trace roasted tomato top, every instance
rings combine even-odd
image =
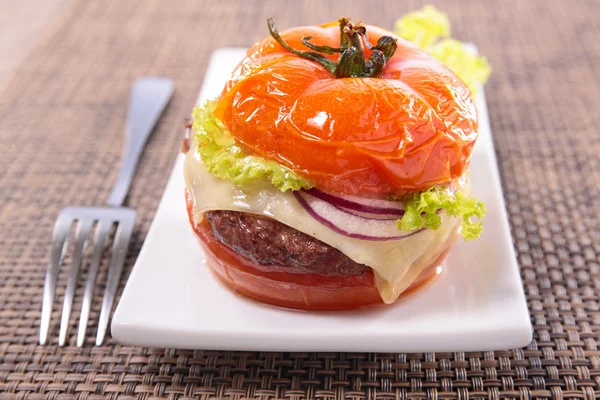
[[[235,139],[249,152],[277,162],[302,175],[323,189],[339,193],[379,196],[422,190],[460,176],[465,172],[477,134],[477,114],[470,92],[466,85],[441,63],[412,44],[386,30],[371,25],[353,24],[342,17],[338,23],[294,28],[278,34],[271,21],[271,35],[248,50],[247,54],[235,70],[219,98],[215,114],[227,127]]]

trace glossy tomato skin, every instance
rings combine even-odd
[[[188,216],[195,234],[207,257],[208,263],[214,274],[225,286],[235,292],[265,303],[280,307],[307,310],[343,310],[383,304],[378,290],[374,285],[374,276],[371,270],[361,275],[349,276],[327,276],[311,273],[280,272],[281,267],[275,266],[273,271],[266,271],[264,265],[259,269],[249,260],[241,256],[223,244],[214,239],[208,222],[205,218],[201,224],[195,224],[193,220],[192,204],[190,196],[186,194]],[[423,272],[420,276],[403,295],[411,292],[430,280],[436,275],[436,267],[442,264],[445,254]]]
[[[279,162],[312,181],[315,185],[333,192],[377,197],[425,189],[461,176],[465,172],[477,134],[477,114],[469,89],[440,62],[397,36],[398,48],[378,78],[336,78],[318,63],[291,54],[269,37],[252,47],[232,75],[219,99],[215,114],[227,127],[237,141],[251,153]],[[282,36],[293,48],[306,49],[301,42],[302,37],[313,36],[312,43],[339,47],[339,26],[330,24],[324,27],[301,27],[282,32]],[[374,43],[383,35],[395,36],[390,32],[367,25],[370,40]]]

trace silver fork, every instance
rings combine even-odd
[[[91,231],[95,227],[92,253],[84,293],[78,329],[77,346],[81,347],[84,343],[95,283],[105,247],[114,231],[114,236],[106,286],[97,330],[96,345],[101,345],[105,336],[112,307],[120,279],[127,250],[134,227],[136,212],[132,209],[122,206],[131,184],[138,162],[148,138],[174,91],[173,81],[165,78],[145,77],[135,81],[132,87],[126,127],[126,137],[123,153],[123,159],[117,179],[105,207],[68,207],[62,210],[56,220],[52,237],[51,255],[46,274],[45,281],[40,328],[40,344],[44,345],[47,340],[58,274],[68,245],[67,237],[73,224],[76,224],[73,255],[66,286],[59,335],[59,346],[65,345],[77,278],[84,258],[84,254]]]

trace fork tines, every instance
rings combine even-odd
[[[63,346],[67,339],[67,333],[78,274],[83,264],[85,251],[88,244],[90,235],[94,229],[93,246],[83,298],[77,337],[77,347],[83,346],[85,339],[95,284],[104,251],[114,232],[114,237],[103,301],[99,319],[96,340],[96,345],[100,345],[104,340],[112,307],[118,286],[135,221],[135,210],[123,207],[67,207],[61,211],[56,221],[52,237],[50,264],[47,269],[45,280],[40,331],[40,344],[45,344],[47,340],[58,274],[68,247],[68,239],[72,226],[76,223],[73,244],[73,252],[64,299],[58,345]]]

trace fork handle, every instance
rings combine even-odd
[[[106,203],[110,206],[121,206],[127,196],[136,168],[145,145],[152,131],[173,93],[174,87],[172,80],[166,78],[150,77],[143,77],[134,82],[131,92],[126,128],[126,137],[123,152],[123,157],[119,173],[116,181]]]

